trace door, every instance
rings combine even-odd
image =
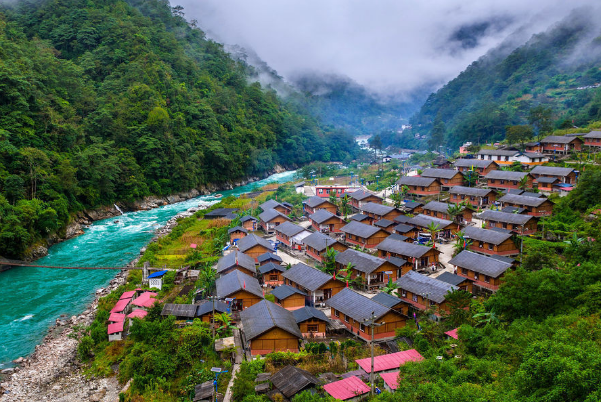
[[[324,300],[327,300],[332,297],[332,289],[325,289],[323,290],[324,296]]]
[[[243,301],[239,299],[234,299],[231,303],[232,312],[233,311],[241,311],[243,308]]]

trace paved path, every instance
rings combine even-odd
[[[232,368],[232,373],[230,381],[229,381],[227,389],[224,397],[223,402],[230,402],[232,397],[232,389],[235,377],[240,368],[240,364],[234,364]]]

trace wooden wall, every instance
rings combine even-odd
[[[277,351],[285,351],[298,352],[299,348],[299,339],[295,336],[279,328],[274,328],[249,341],[250,341],[251,355],[262,355]]]

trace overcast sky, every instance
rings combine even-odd
[[[521,28],[523,39],[545,29],[565,16],[576,6],[597,3],[593,0],[416,0],[411,2],[400,0],[172,0],[172,5],[182,5],[188,20],[196,19],[209,36],[223,43],[234,44],[253,49],[257,54],[281,75],[289,79],[297,74],[312,72],[345,75],[374,91],[381,93],[407,92],[423,85],[441,85],[454,77],[489,49],[497,45],[513,32]]]

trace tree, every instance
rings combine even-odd
[[[394,206],[394,208],[400,208],[402,204],[403,198],[400,193],[394,193],[389,197],[393,200]],[[404,187],[406,187],[405,185]]]
[[[538,140],[542,139],[543,136],[551,132],[553,127],[552,124],[553,112],[551,107],[540,105],[529,110],[528,121],[535,129]]]
[[[338,205],[338,198],[335,191],[331,191],[329,195],[329,202],[335,205]]]
[[[468,249],[468,247],[472,244],[472,240],[467,238],[465,238],[464,233],[461,231],[456,234],[457,238],[456,242],[453,248],[453,257],[460,253],[462,251]]]
[[[38,180],[44,175],[47,174],[46,169],[50,166],[50,161],[46,153],[39,149],[30,147],[26,147],[21,150],[21,154],[24,158],[29,168],[30,184],[30,191],[31,199],[36,198]]]
[[[453,222],[456,222],[458,216],[463,212],[464,208],[462,205],[458,204],[449,204],[448,208],[447,209],[447,213],[451,218]]]
[[[388,294],[392,294],[395,290],[399,288],[399,285],[395,282],[391,280],[393,279],[389,277],[388,282],[385,287],[382,288],[381,291]]]
[[[346,220],[348,215],[351,211],[351,207],[349,203],[349,199],[348,194],[345,194],[344,196],[340,198],[339,206],[340,210],[340,211],[344,217],[345,221]]]
[[[431,236],[431,240],[434,248],[436,248],[436,242],[437,234],[441,231],[440,226],[439,224],[434,222],[430,222],[426,228],[428,232],[429,232]]]
[[[467,322],[470,315],[469,309],[472,299],[472,295],[470,292],[460,289],[455,289],[446,293],[445,299],[449,308],[449,319],[452,327],[457,327]]]
[[[524,143],[531,139],[534,135],[534,128],[530,125],[516,125],[512,126],[506,126],[506,133],[505,137],[509,145],[510,144],[519,143],[520,145],[520,149],[524,151]]]
[[[444,141],[446,129],[444,124],[442,120],[438,114],[435,119],[430,138],[428,141],[428,150],[436,151],[440,146],[444,145]]]
[[[6,195],[6,199],[12,204],[21,199],[25,196],[24,180],[20,176],[16,175],[10,175],[5,179],[4,186],[4,191]]]

